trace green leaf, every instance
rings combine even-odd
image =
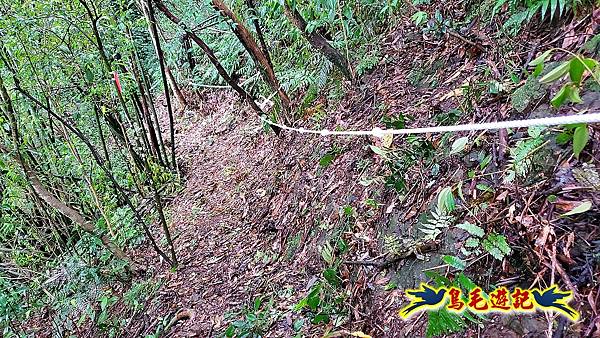
[[[569,97],[570,93],[572,87],[567,84],[566,83],[552,99],[551,101],[551,105],[556,108],[560,107],[567,97]]]
[[[546,127],[542,126],[532,126],[528,128],[528,135],[531,137],[536,138],[540,136],[545,129],[546,131]]]
[[[573,137],[572,133],[568,132],[563,132],[556,136],[556,140],[557,144],[562,145],[563,145],[569,142]]]
[[[556,11],[558,3],[559,0],[550,0],[550,9],[551,21],[553,18],[554,14]]]
[[[261,305],[262,300],[259,296],[259,298],[256,298],[254,302],[254,310],[257,311],[259,310]]]
[[[387,291],[389,291],[397,288],[398,286],[397,284],[393,282],[391,282],[387,283],[384,287],[384,290]]]
[[[594,59],[590,58],[586,58],[583,60],[584,66],[585,64],[584,68],[588,71],[593,71],[595,67],[597,67],[599,62]]]
[[[293,324],[293,328],[295,332],[296,332],[300,331],[304,324],[304,319],[300,318],[300,319],[295,320]]]
[[[494,191],[495,190],[491,187],[485,184],[481,183],[480,183],[476,185],[476,187],[477,189],[482,191],[484,192],[488,192],[493,193]]]
[[[468,291],[468,292],[476,288],[477,286],[472,280],[461,272],[460,272],[457,277],[458,282],[460,286]]]
[[[579,156],[581,152],[585,147],[589,139],[589,134],[588,130],[587,125],[585,125],[576,128],[573,136],[573,152],[576,158],[579,158]]]
[[[586,212],[591,209],[592,205],[591,201],[583,201],[582,203],[570,211],[561,215],[562,216],[569,216]]]
[[[493,155],[489,154],[481,160],[479,165],[480,169],[481,170],[485,169],[491,161],[492,160],[492,156]]]
[[[579,88],[574,86],[575,87],[572,87],[569,93],[569,100],[574,103],[579,104],[583,103],[583,102],[579,94],[580,89]]]
[[[454,141],[451,147],[451,150],[449,154],[450,155],[458,153],[465,149],[466,146],[469,140],[469,138],[467,137],[462,137]]]
[[[378,147],[371,145],[369,145],[370,149],[376,154],[384,158],[385,159],[387,159],[387,153],[385,151]]]
[[[466,266],[466,262],[458,257],[446,255],[442,257],[443,261],[450,266],[460,270],[464,270]]]
[[[335,157],[334,155],[330,153],[326,153],[324,156],[323,155],[319,161],[320,166],[325,167],[329,166],[334,159]]]
[[[302,309],[308,305],[308,298],[302,298],[294,307],[294,311],[297,312],[301,311]]]
[[[426,332],[426,337],[435,337],[463,331],[466,326],[467,326],[463,318],[458,314],[450,312],[443,307],[436,311],[428,311],[428,322]]]
[[[578,85],[580,84],[585,68],[582,62],[579,58],[575,58],[570,61],[569,73],[571,81]]]
[[[225,332],[225,337],[230,338],[235,334],[235,326],[231,325],[229,325],[229,326]]]
[[[469,222],[465,222],[457,225],[455,226],[469,233],[470,235],[475,236],[480,238],[484,236],[485,232],[482,228],[476,225]]]
[[[542,63],[535,66],[534,72],[533,70],[532,76],[535,77],[539,76],[542,72],[544,68],[544,64]]]
[[[323,270],[323,274],[324,278],[333,286],[336,287],[340,285],[341,281],[337,274],[336,270],[331,268]]]
[[[420,26],[422,24],[427,21],[428,17],[428,13],[423,11],[418,11],[411,16],[411,20],[414,22],[416,26]]]
[[[529,63],[529,66],[537,66],[544,63],[547,58],[551,55],[553,51],[550,49],[541,54],[536,58]]]
[[[307,303],[310,308],[314,311],[317,309],[320,303],[320,299],[317,294],[316,296],[310,297],[307,299]]]
[[[511,252],[511,249],[506,240],[505,236],[497,234],[492,233],[487,236],[484,240],[482,244],[483,248],[491,255],[495,258],[499,260],[503,260],[505,256]]]
[[[539,82],[547,84],[555,81],[558,80],[564,76],[569,70],[570,66],[570,62],[563,62],[562,64],[556,67],[540,79]]]
[[[437,204],[438,210],[439,210],[443,212],[452,212],[455,208],[455,202],[454,197],[452,191],[450,187],[446,187],[439,193],[438,198]]]
[[[426,271],[424,272],[426,276],[427,277],[433,280],[434,280],[437,285],[448,286],[452,284],[450,280],[446,277],[434,271]]]
[[[321,253],[323,260],[329,264],[333,264],[333,249],[329,243],[326,243],[321,250]]]
[[[500,250],[496,247],[492,247],[487,250],[489,254],[495,258],[496,259],[501,261],[502,259],[503,261],[504,256]]]
[[[312,321],[313,324],[317,325],[321,323],[329,323],[330,319],[329,315],[322,313],[320,313],[315,316]]]
[[[475,248],[479,246],[480,244],[479,240],[477,238],[473,237],[469,237],[465,242],[465,247],[470,248]]]

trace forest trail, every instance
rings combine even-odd
[[[11,0],[0,12],[0,337],[297,337],[592,337],[600,333],[600,123],[586,123],[372,137],[313,134],[283,131],[277,136],[258,116],[299,128],[342,131],[456,126],[551,117],[567,118],[600,111],[600,9],[594,1],[527,0],[451,1],[228,1],[75,1],[26,2]]]
[[[432,165],[419,161],[405,172],[415,193],[401,198],[381,180],[368,181],[385,169],[385,163],[369,149],[369,145],[380,145],[381,141],[368,137],[322,137],[283,132],[280,137],[264,132],[259,121],[231,91],[203,91],[192,100],[192,107],[176,117],[176,146],[183,174],[184,189],[170,202],[169,214],[180,264],[176,272],[163,272],[156,276],[163,283],[152,305],[155,317],[173,316],[183,310],[191,318],[177,322],[170,336],[213,336],[223,333],[230,322],[244,315],[234,314],[260,297],[263,302],[274,301],[264,329],[272,337],[293,336],[296,313],[291,310],[310,290],[321,276],[324,264],[320,249],[338,239],[343,239],[349,247],[353,259],[371,259],[381,255],[381,237],[394,229],[396,223],[410,222],[427,209],[441,187],[458,182],[466,170],[462,162],[437,160],[440,184],[430,185]],[[476,66],[462,44],[439,45],[439,50],[422,48],[408,37],[400,39],[403,33],[401,27],[386,38],[385,61],[355,89],[347,92],[342,101],[330,106],[324,97],[308,108],[301,124],[316,124],[324,128],[370,129],[380,123],[382,116],[404,114],[408,126],[425,126],[441,111],[449,111],[453,104],[448,96]],[[352,328],[369,332],[392,332],[396,335],[424,329],[423,323],[406,325],[398,318],[397,312],[405,302],[401,289],[383,291],[384,284],[397,277],[407,283],[404,287],[415,287],[422,278],[421,269],[432,267],[431,262],[410,262],[401,275],[380,274],[376,268],[339,266],[341,278],[349,281],[346,287]],[[490,101],[471,118],[485,122],[500,109],[497,101]],[[434,90],[424,86],[414,86],[414,67],[428,73],[418,76],[440,83]],[[319,164],[327,154],[331,154],[332,163]],[[439,142],[441,135],[432,135],[427,138],[434,143]],[[460,55],[452,58],[438,58],[449,53]],[[417,55],[424,61],[415,63],[412,58]],[[344,214],[349,205],[351,215]],[[416,229],[403,229],[410,234]],[[316,335],[323,333],[315,331],[307,334]]]
[[[308,136],[283,134],[279,138],[271,133],[265,133],[260,122],[239,104],[234,94],[227,91],[204,93],[197,110],[183,112],[177,119],[177,148],[184,179],[184,189],[171,201],[169,209],[180,265],[175,273],[166,272],[158,277],[164,281],[156,303],[169,304],[169,308],[160,308],[161,313],[186,309],[193,315],[176,330],[176,336],[210,336],[224,329],[225,320],[224,315],[266,294],[274,295],[278,310],[284,311],[302,298],[315,282],[319,274],[319,253],[315,242],[323,241],[323,234],[315,232],[313,228],[321,222],[334,223],[338,217],[339,206],[348,203],[342,198],[353,195],[364,199],[364,187],[357,184],[359,174],[353,167],[363,149],[364,140],[349,139],[339,143],[346,153],[335,160],[334,170],[323,171],[319,164],[319,156],[331,141]],[[283,336],[291,335],[291,317],[271,329]]]

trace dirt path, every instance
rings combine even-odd
[[[291,310],[322,277],[326,265],[320,249],[332,244],[334,259],[343,256],[334,246],[342,240],[347,249],[344,259],[370,259],[381,256],[383,235],[391,233],[407,238],[420,237],[414,227],[441,188],[463,182],[470,167],[479,165],[468,157],[442,157],[428,163],[418,156],[404,174],[409,193],[399,195],[382,180],[388,174],[384,162],[367,147],[381,142],[368,138],[328,138],[286,133],[280,137],[264,132],[256,117],[242,105],[231,91],[213,91],[199,94],[194,100],[198,105],[178,115],[177,122],[177,149],[184,178],[182,190],[169,204],[169,216],[181,265],[175,272],[159,271],[154,276],[163,284],[149,307],[146,327],[155,327],[157,321],[177,313],[190,314],[171,328],[167,336],[213,337],[224,332],[228,324],[244,317],[236,313],[260,297],[263,303],[271,302],[262,328],[268,337],[290,337],[296,334],[294,327],[301,315]],[[462,42],[441,41],[433,47],[412,32],[405,32],[406,25],[391,33],[383,43],[385,53],[378,67],[359,84],[347,88],[339,103],[329,103],[325,94],[307,110],[298,124],[307,127],[366,129],[383,125],[381,117],[405,115],[407,127],[474,121],[485,122],[509,118],[510,96],[478,92],[456,92],[467,80],[474,84],[467,90],[479,90],[476,84],[489,79],[489,69],[496,73],[508,63],[499,51],[499,59],[482,65],[479,55]],[[338,265],[338,272],[342,281],[339,290],[346,313],[338,318],[347,330],[361,330],[377,337],[423,336],[426,325],[425,319],[405,325],[396,315],[405,302],[401,289],[417,285],[424,277],[422,270],[440,262],[439,255],[456,253],[455,241],[449,239],[428,263],[413,259],[384,273],[373,267]],[[448,142],[444,135],[425,135],[419,142],[406,138],[394,141],[394,146],[424,157],[441,155]],[[509,317],[519,328],[508,332],[502,325],[488,324],[489,332],[536,336],[546,329],[542,314],[522,323],[515,317]],[[491,131],[480,139],[480,149],[491,156],[490,171],[496,171],[507,161],[498,152],[497,143],[500,136]],[[498,220],[503,218],[503,205],[489,207],[481,216],[481,222],[490,221],[490,230],[502,232],[516,241],[523,241],[523,236],[505,228],[493,228]],[[480,262],[484,270],[480,276],[487,276],[491,268],[498,269],[495,278],[513,276],[490,257]],[[317,336],[332,328],[331,324],[301,329],[307,337]],[[474,181],[466,186],[465,195],[478,196]],[[399,290],[383,290],[389,281],[398,282]],[[333,158],[330,164],[319,164],[327,153]],[[500,51],[502,46],[484,42],[491,50]],[[454,116],[456,109],[468,109],[468,114]],[[515,51],[515,55],[527,55],[527,51]]]
[[[342,200],[348,196],[362,197],[365,188],[357,183],[358,174],[354,165],[362,152],[364,156],[372,156],[362,149],[366,140],[337,141],[336,146],[345,150],[326,171],[319,166],[319,159],[331,146],[331,141],[286,134],[279,138],[271,133],[265,134],[257,120],[241,107],[231,93],[225,91],[208,94],[202,100],[206,115],[191,111],[177,119],[177,147],[184,178],[184,188],[171,203],[169,211],[181,266],[175,273],[165,273],[158,303],[171,304],[170,309],[159,307],[161,312],[189,309],[193,317],[179,324],[173,334],[177,336],[209,336],[224,331],[225,314],[251,302],[258,296],[271,295],[276,303],[275,311],[284,313],[304,295],[321,271],[316,242],[323,241],[323,233],[313,228],[325,222],[334,225],[337,220],[339,208],[348,202]],[[292,334],[290,323],[291,318],[273,323],[272,336]]]

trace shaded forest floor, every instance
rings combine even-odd
[[[592,253],[600,251],[597,208],[573,220],[558,219],[556,215],[572,209],[574,203],[587,199],[600,206],[598,186],[585,186],[573,176],[574,169],[588,167],[598,171],[600,156],[599,127],[591,127],[590,143],[579,161],[572,157],[568,148],[551,142],[528,176],[517,183],[503,183],[503,169],[509,165],[509,149],[527,136],[526,131],[480,133],[396,138],[389,147],[400,156],[409,156],[411,163],[402,174],[407,189],[400,193],[385,183],[390,174],[389,165],[368,146],[383,146],[374,138],[332,138],[283,132],[280,137],[264,132],[261,122],[227,89],[189,93],[190,106],[176,117],[176,144],[182,172],[182,189],[169,203],[168,214],[181,267],[172,272],[149,251],[137,250],[137,260],[148,264],[147,277],[161,285],[145,303],[146,310],[130,319],[127,329],[130,336],[142,336],[162,331],[168,337],[191,336],[210,337],[222,335],[234,320],[247,320],[249,312],[260,318],[251,326],[269,337],[320,336],[330,330],[362,331],[375,337],[423,336],[427,326],[427,315],[404,323],[396,314],[407,302],[401,291],[427,279],[422,272],[440,266],[436,271],[451,276],[456,272],[441,261],[443,254],[456,255],[467,235],[452,226],[425,259],[405,258],[388,269],[359,265],[335,264],[341,281],[331,292],[331,323],[311,326],[308,312],[292,310],[323,277],[323,271],[332,265],[328,261],[379,259],[386,251],[386,238],[420,238],[419,225],[444,186],[461,186],[463,196],[455,223],[469,221],[506,237],[513,251],[503,262],[485,254],[468,259],[467,275],[480,285],[539,286],[555,281],[577,292],[577,307],[582,313],[582,321],[575,325],[542,313],[525,316],[492,316],[479,327],[474,325],[467,331],[484,336],[543,336],[548,328],[568,336],[592,334],[598,319],[598,266]],[[503,120],[555,114],[547,105],[550,88],[525,93],[522,102],[513,93],[527,85],[520,72],[534,56],[552,46],[578,47],[595,24],[590,16],[583,22],[567,22],[559,31],[548,26],[514,39],[488,39],[490,32],[475,25],[463,34],[468,42],[449,35],[439,38],[426,38],[409,22],[401,23],[382,40],[382,58],[378,65],[356,85],[345,84],[342,101],[329,101],[326,92],[305,109],[297,124],[305,127],[360,130],[386,126],[381,119],[403,115],[408,127]],[[563,108],[561,112],[600,111],[600,94],[591,90],[584,94],[584,105]],[[461,155],[448,156],[453,139],[468,135],[479,140]],[[555,204],[545,200],[550,193],[559,199]],[[516,74],[522,80],[509,82],[510,74]],[[570,35],[581,37],[564,46]],[[490,83],[502,85],[499,90],[490,90]],[[329,257],[323,256],[323,248],[330,248]]]

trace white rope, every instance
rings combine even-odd
[[[372,135],[380,138],[387,134],[399,135],[406,134],[439,133],[448,132],[467,131],[490,130],[513,128],[521,128],[537,126],[548,126],[565,125],[583,123],[600,123],[600,113],[561,116],[531,119],[471,124],[467,124],[447,126],[395,129],[381,129],[376,127],[371,130],[365,130],[331,131],[326,129],[318,130],[291,127],[270,121],[263,116],[259,117],[264,122],[282,129],[301,133],[314,134],[318,134],[322,136],[353,136]]]

